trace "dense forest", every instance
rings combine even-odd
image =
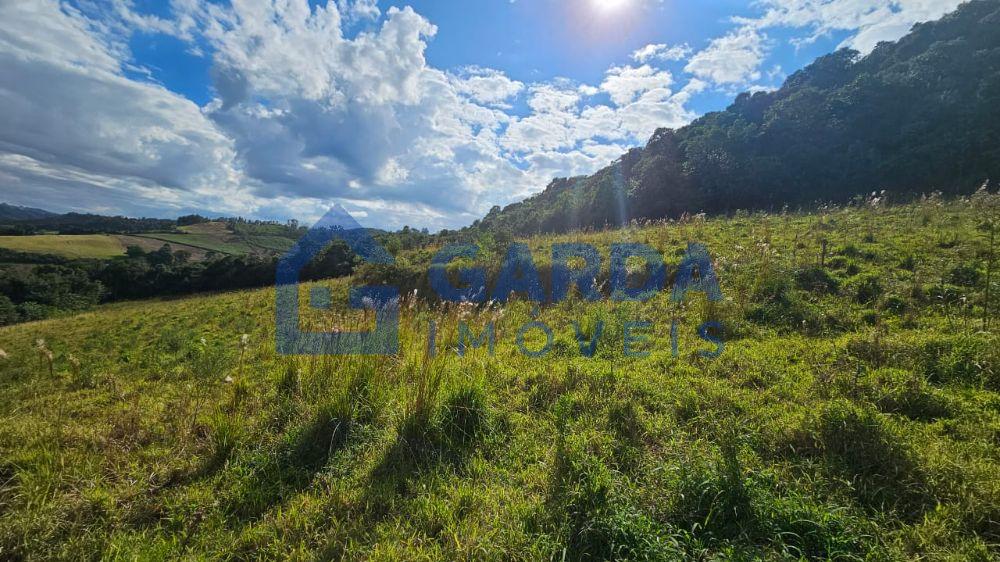
[[[658,129],[644,148],[633,149],[609,166],[588,177],[554,179],[542,194],[504,208],[495,207],[473,229],[524,234],[621,224],[636,219],[674,217],[687,213],[723,213],[738,209],[778,209],[831,201],[846,202],[856,196],[886,190],[893,198],[934,191],[950,194],[971,193],[988,178],[1000,178],[1000,13],[1000,2],[972,1],[939,21],[920,24],[896,43],[882,43],[867,57],[846,49],[823,57],[792,75],[776,92],[741,93],[727,110],[710,113],[677,130]]]

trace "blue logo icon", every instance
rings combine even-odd
[[[394,258],[341,205],[336,205],[309,230],[278,262],[276,277],[276,345],[278,353],[289,355],[393,355],[399,351],[399,289],[391,286],[371,286],[350,288],[348,305],[354,309],[369,309],[375,311],[375,329],[365,332],[315,332],[302,330],[300,324],[300,274],[307,264],[334,241],[341,240],[366,263],[388,265],[394,264]],[[329,287],[315,286],[310,290],[309,307],[329,310],[332,305]]]

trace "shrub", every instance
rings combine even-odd
[[[904,299],[896,295],[892,295],[885,299],[882,304],[882,308],[887,311],[897,314],[902,314],[908,309],[909,303]]]
[[[921,375],[896,369],[881,369],[874,372],[867,378],[866,383],[869,387],[868,393],[879,410],[886,413],[899,414],[915,420],[930,421],[954,416],[958,409],[958,404],[945,393],[929,385]]]
[[[955,285],[965,287],[975,287],[980,283],[981,274],[978,268],[975,264],[960,264],[950,270],[949,275],[950,282]]]
[[[856,246],[852,245],[847,245],[837,251],[837,254],[843,256],[851,258],[856,258],[861,256],[861,252]]]
[[[917,367],[931,382],[944,383],[981,384],[992,389],[1000,388],[997,383],[997,375],[994,371],[997,358],[996,346],[988,345],[985,339],[968,336],[956,336],[954,337],[936,337],[923,342],[917,350],[915,361]]]
[[[243,433],[243,422],[240,417],[225,414],[220,411],[213,416],[211,423],[211,439],[212,451],[208,463],[209,467],[219,467],[229,460],[241,440]]]
[[[847,267],[849,260],[842,256],[836,256],[827,261],[826,265],[832,269],[838,270]]]
[[[797,270],[795,273],[795,280],[799,289],[822,294],[828,294],[835,293],[839,288],[839,281],[828,273],[825,269],[818,267],[810,267]]]
[[[425,408],[412,410],[404,417],[398,430],[396,442],[386,454],[376,472],[381,476],[399,476],[408,477],[415,469],[440,463],[461,464],[483,441],[496,428],[494,415],[488,404],[485,392],[479,386],[461,386],[453,391],[439,406],[429,405]]]
[[[864,304],[870,304],[876,301],[883,291],[881,281],[877,275],[867,275],[854,282],[854,295],[856,302]]]
[[[0,326],[15,324],[19,321],[19,315],[16,307],[7,296],[0,294]]]
[[[756,292],[754,298],[759,304],[748,311],[747,319],[759,324],[794,330],[804,330],[808,333],[820,333],[826,325],[825,317],[821,311],[814,305],[805,301],[790,286],[788,278],[782,275],[774,275],[766,278]]]
[[[288,359],[276,383],[276,389],[278,397],[287,398],[299,395],[301,391],[301,379],[299,369],[297,364],[294,360]]]
[[[707,544],[724,551],[738,543],[770,546],[784,556],[760,556],[760,549],[754,549],[755,555],[745,559],[827,559],[852,558],[873,548],[870,535],[859,518],[845,509],[823,504],[805,494],[783,489],[781,475],[748,468],[740,456],[750,454],[738,447],[738,440],[730,436],[722,440],[718,459],[713,462],[698,461],[685,463],[680,473],[665,519],[699,538],[698,545]]]

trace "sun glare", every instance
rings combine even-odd
[[[630,0],[590,0],[593,7],[600,12],[611,12],[620,10],[628,4]]]

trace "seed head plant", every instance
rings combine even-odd
[[[42,338],[38,338],[35,343],[35,347],[39,355],[39,368],[41,369],[45,363],[47,363],[50,377],[54,375],[54,355],[52,351],[47,348],[46,341]]]

